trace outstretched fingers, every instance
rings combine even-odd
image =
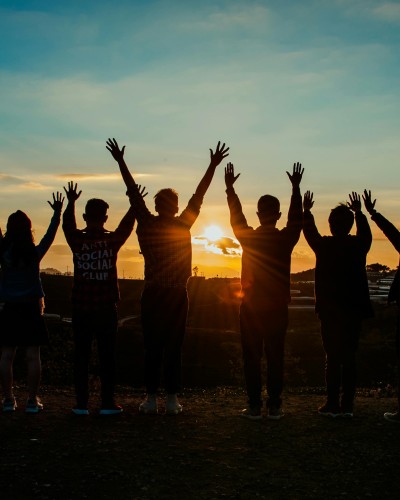
[[[47,201],[47,202],[53,210],[59,210],[61,211],[63,204],[65,198],[64,197],[61,192],[58,192],[58,190],[55,194],[53,191],[52,195],[53,199],[53,202]]]
[[[210,148],[210,155],[211,163],[215,166],[216,166],[225,158],[229,155],[229,147],[225,147],[227,146],[223,142],[221,146],[221,141],[218,141],[218,143],[216,147],[215,152]]]
[[[372,202],[372,194],[370,190],[368,192],[365,188],[362,198],[367,211],[370,213],[374,211],[375,209],[376,200],[375,198]]]
[[[126,145],[124,145],[121,150],[115,138],[110,139],[110,137],[106,142],[106,148],[112,155],[116,160],[119,158],[124,156],[125,146]]]
[[[299,186],[301,182],[304,171],[304,168],[302,168],[302,164],[300,162],[296,162],[293,164],[293,168],[292,173],[286,171],[288,177],[293,185],[295,185]]]
[[[308,191],[305,192],[303,200],[303,206],[304,210],[310,210],[313,206],[314,205],[313,192],[312,192],[308,190]]]

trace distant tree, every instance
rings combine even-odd
[[[373,263],[375,264],[370,264],[366,266],[366,268],[367,272],[374,273],[376,273],[382,276],[383,276],[387,275],[390,271],[390,269],[388,266],[377,263]]]
[[[56,275],[60,275],[61,273],[58,269],[52,268],[45,268],[41,270],[41,273],[46,274]]]

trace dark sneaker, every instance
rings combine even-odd
[[[166,414],[169,415],[177,415],[181,413],[182,413],[183,409],[182,405],[177,401],[173,402],[167,402],[166,405]]]
[[[139,409],[139,413],[146,415],[155,415],[158,413],[158,409],[157,400],[155,397],[150,397],[152,398],[147,398],[140,404]]]
[[[3,412],[13,412],[16,410],[17,406],[15,398],[7,398],[3,400]]]
[[[260,407],[247,407],[240,412],[241,417],[246,418],[250,420],[262,420],[261,409]]]
[[[99,414],[100,415],[115,415],[120,414],[123,412],[123,408],[120,406],[116,404],[112,404],[112,405],[105,406],[100,409]]]
[[[267,418],[271,420],[280,420],[282,417],[283,419],[284,414],[281,408],[275,407],[276,406],[271,406],[268,410]]]
[[[71,410],[74,415],[82,416],[83,415],[89,415],[89,410],[86,408],[75,407]]]
[[[384,414],[384,418],[389,421],[392,422],[396,423],[400,423],[400,413],[398,412],[387,412],[385,413]]]
[[[36,397],[35,399],[28,399],[26,405],[25,412],[28,413],[32,414],[36,414],[43,410],[43,405],[40,400],[40,399]]]
[[[323,416],[334,418],[341,416],[342,414],[339,407],[337,406],[332,406],[327,403],[322,406],[318,408],[318,413]]]
[[[353,418],[353,408],[349,407],[350,408],[344,407],[342,407],[341,412],[342,417],[345,418],[349,418],[349,419]]]

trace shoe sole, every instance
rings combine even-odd
[[[393,423],[398,423],[396,424],[400,423],[400,419],[391,417],[384,414],[384,418],[385,420]]]
[[[181,414],[183,410],[181,409],[179,410],[166,410],[166,415],[172,415],[170,416]]]
[[[85,416],[89,415],[89,410],[85,409],[73,409],[71,410],[72,414],[79,416]]]
[[[154,409],[146,410],[140,407],[139,408],[139,413],[142,415],[157,415],[158,413],[158,408]]]
[[[240,414],[240,417],[244,419],[256,421],[257,420],[262,420],[262,415],[253,416],[251,415]]]
[[[113,415],[119,415],[123,412],[122,408],[121,410],[106,410],[104,409],[99,411],[99,415],[106,415],[104,416]]]
[[[334,419],[342,416],[342,414],[338,413],[339,414],[334,413],[318,412],[318,414],[324,417],[331,418],[333,418]]]
[[[26,408],[25,411],[25,413],[32,414],[37,414],[41,412],[42,410],[43,412],[43,408]]]
[[[281,419],[285,416],[282,414],[280,415],[267,415],[267,419],[270,420],[274,420],[276,421]]]

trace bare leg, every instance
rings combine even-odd
[[[2,352],[0,362],[0,371],[1,381],[3,389],[5,399],[14,399],[13,390],[13,362],[17,347],[2,347]]]
[[[38,346],[29,346],[26,350],[26,355],[28,371],[27,377],[28,387],[28,395],[29,399],[34,400],[36,399],[38,391],[41,375],[41,370],[40,347]]]

